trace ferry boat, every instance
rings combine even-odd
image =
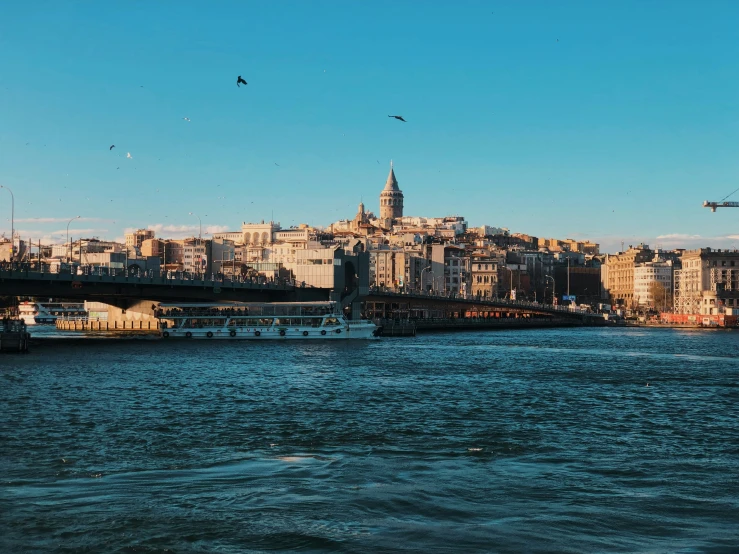
[[[84,303],[62,302],[26,302],[19,303],[19,318],[24,321],[26,325],[47,324],[54,324],[58,318],[63,317],[67,318],[84,317],[86,314]]]
[[[155,314],[163,325],[160,332],[162,338],[214,339],[285,340],[296,339],[321,340],[371,339],[379,335],[379,329],[373,322],[366,320],[347,320],[336,302],[298,302],[294,303],[240,303],[218,304],[160,304]]]

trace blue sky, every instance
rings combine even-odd
[[[122,237],[125,228],[153,226],[167,236],[197,233],[197,212],[205,230],[238,229],[240,222],[274,218],[285,226],[304,222],[319,226],[353,215],[361,198],[373,212],[393,158],[408,215],[464,215],[472,225],[490,224],[543,237],[591,238],[610,251],[641,240],[664,247],[739,246],[739,210],[710,211],[701,207],[703,199],[719,200],[739,186],[739,37],[739,2],[614,1],[610,2],[420,2],[416,1],[230,2],[15,2],[4,5],[0,30],[0,182],[14,191],[16,226],[24,237],[62,240],[69,217],[82,216],[69,226],[72,236]],[[0,231],[9,234],[10,195],[0,189]],[[388,119],[387,114],[402,114],[409,123]],[[236,75],[243,75],[249,86],[236,87]]]

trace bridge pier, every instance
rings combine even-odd
[[[108,327],[114,329],[147,329],[159,327],[159,320],[154,314],[160,302],[148,300],[129,301],[117,302],[122,305],[108,304]]]

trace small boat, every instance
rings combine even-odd
[[[87,316],[84,303],[66,302],[29,302],[25,301],[20,303],[18,307],[18,315],[20,319],[24,321],[26,325],[47,324],[54,324],[58,318],[72,318]]]
[[[288,303],[171,304],[160,304],[155,313],[161,324],[160,334],[162,338],[257,340],[275,339],[280,340],[301,339],[318,340],[372,339],[379,335],[379,329],[373,322],[366,320],[347,320],[337,302],[292,302]]]

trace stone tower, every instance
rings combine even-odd
[[[383,190],[380,195],[380,219],[385,227],[391,227],[392,221],[403,217],[403,201],[404,197],[402,191],[400,190],[394,173],[392,160],[390,166],[390,172]]]

